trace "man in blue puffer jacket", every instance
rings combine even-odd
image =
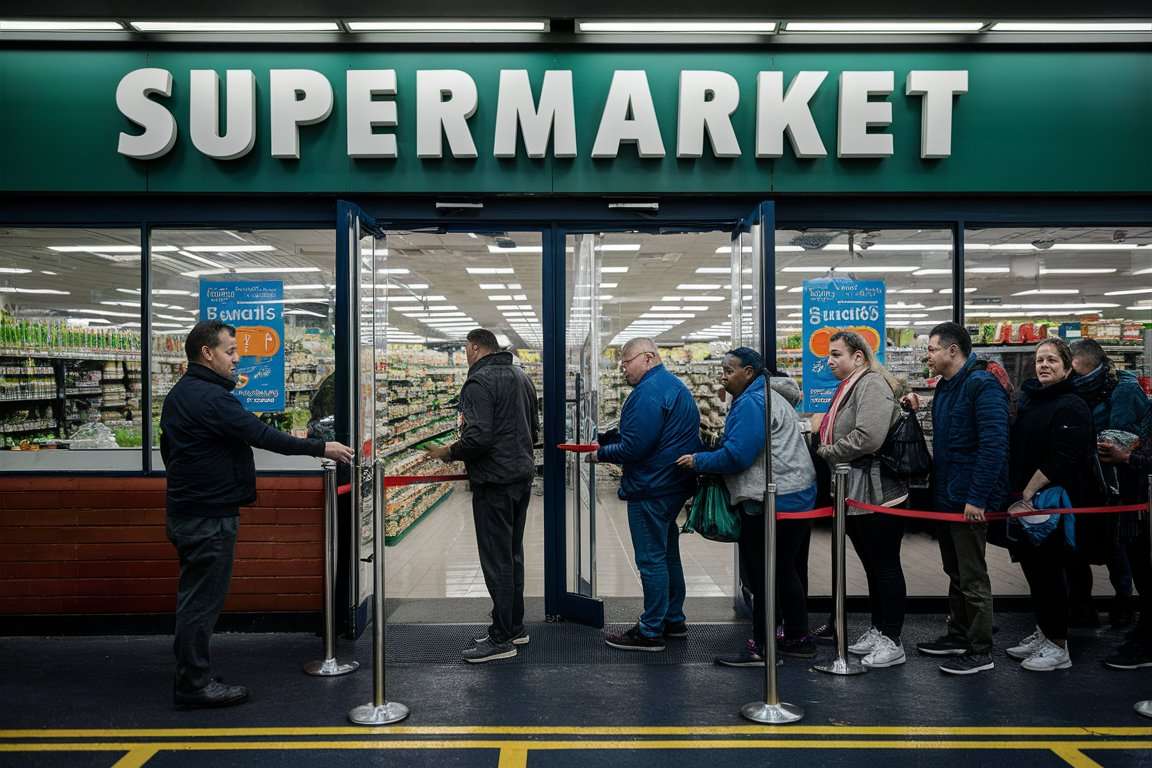
[[[620,366],[627,381],[634,388],[622,407],[618,441],[602,437],[600,448],[589,460],[622,465],[623,475],[618,496],[627,502],[629,526],[644,594],[644,612],[637,624],[625,632],[606,636],[606,644],[622,650],[663,651],[665,636],[682,637],[687,633],[683,609],[685,585],[679,551],[677,515],[695,489],[695,474],[676,465],[678,457],[702,449],[699,437],[700,421],[698,408],[688,388],[663,366],[655,343],[649,338],[635,338],[622,347]]]

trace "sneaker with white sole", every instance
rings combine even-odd
[[[861,635],[860,635],[856,642],[850,645],[848,648],[849,653],[864,656],[872,652],[876,647],[883,634],[875,627],[871,627]]]
[[[520,646],[528,645],[530,642],[530,636],[526,630],[522,630],[520,633],[509,639],[509,640],[513,645]],[[487,641],[490,635],[486,634],[485,635],[476,637],[473,641],[474,645]]]
[[[1030,671],[1045,672],[1070,668],[1072,664],[1067,647],[1062,647],[1045,638],[1042,643],[1035,652],[1021,663],[1022,668]]]
[[[1042,631],[1037,627],[1034,632],[1020,641],[1016,646],[1006,649],[1005,653],[1011,658],[1022,661],[1033,655],[1041,646],[1046,639]]]
[[[869,668],[886,668],[906,663],[906,655],[901,642],[900,643],[881,633],[871,652],[861,660],[863,666]]]
[[[473,648],[466,650],[462,653],[463,660],[474,664],[515,657],[518,653],[518,649],[511,643],[493,643],[488,637],[481,642],[477,643]]]

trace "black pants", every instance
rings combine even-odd
[[[167,536],[177,550],[180,560],[180,572],[176,614],[174,648],[177,664],[175,685],[178,690],[188,692],[202,688],[211,682],[210,655],[211,637],[228,593],[234,560],[234,551],[238,528],[239,516],[217,517],[172,517],[167,518]]]
[[[1070,598],[1069,585],[1066,573],[1071,553],[1067,552],[1064,533],[1061,525],[1037,546],[1022,544],[1015,550],[1030,588],[1038,627],[1048,639],[1062,642],[1067,640]]]
[[[905,617],[906,583],[900,558],[904,526],[903,518],[880,513],[848,516],[846,522],[846,531],[864,567],[869,591],[872,625],[885,635],[896,642],[900,641]]]
[[[489,636],[494,643],[505,643],[523,631],[524,603],[524,563],[523,540],[528,508],[531,497],[531,481],[510,484],[474,484],[472,502],[475,527],[480,561],[485,583],[493,603]]]
[[[1149,523],[1146,519],[1139,521],[1139,532],[1136,538],[1127,544],[1128,559],[1131,567],[1133,581],[1139,596],[1139,621],[1130,636],[1131,640],[1152,651],[1152,552],[1149,539]]]
[[[807,564],[812,523],[805,520],[776,521],[776,575],[779,612],[782,616],[785,637],[790,640],[802,638],[808,634],[807,593]],[[753,595],[753,635],[757,644],[764,648],[767,636],[763,610],[765,589],[764,580],[764,519],[762,514],[748,515],[741,504],[741,533],[738,546],[742,572]]]

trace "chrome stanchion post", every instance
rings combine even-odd
[[[375,726],[396,723],[409,716],[408,706],[398,702],[388,702],[385,693],[385,553],[385,537],[384,512],[387,508],[384,498],[383,467],[379,461],[373,464],[374,541],[373,546],[374,585],[373,606],[373,702],[353,708],[347,716],[353,724]]]
[[[337,515],[337,486],[336,467],[334,462],[324,461],[323,466],[325,519],[324,520],[324,574],[323,581],[324,597],[323,608],[324,656],[322,660],[309,662],[304,668],[305,673],[314,676],[341,676],[353,672],[360,667],[357,661],[342,663],[336,659],[335,648],[335,626],[334,603]]]
[[[834,471],[834,500],[835,510],[833,540],[834,595],[834,613],[836,648],[837,656],[832,662],[813,666],[814,670],[837,675],[855,675],[864,673],[868,670],[857,660],[850,657],[847,651],[846,596],[846,489],[849,466],[845,464],[838,464]]]
[[[772,463],[772,402],[769,376],[764,374],[765,398],[765,449],[764,453],[765,489],[763,500],[764,528],[763,576],[764,590],[762,604],[754,605],[754,609],[762,612],[764,620],[765,640],[763,655],[765,663],[765,677],[764,700],[744,704],[741,709],[742,716],[754,722],[766,724],[785,724],[798,721],[804,717],[804,709],[797,705],[781,702],[779,696],[776,646],[775,637],[776,567],[776,501],[777,487],[773,480]]]

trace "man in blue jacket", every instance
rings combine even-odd
[[[210,673],[210,644],[212,633],[228,592],[238,528],[239,507],[256,501],[256,472],[251,446],[287,455],[311,455],[349,463],[354,451],[337,442],[297,438],[274,429],[246,410],[232,393],[236,386],[235,367],[239,361],[235,328],[218,321],[201,321],[195,325],[184,342],[189,368],[164,399],[161,417],[161,452],[166,471],[167,536],[179,553],[180,567],[174,646],[177,663],[174,698],[178,708],[219,707],[241,703],[249,697],[247,687],[223,684]]]
[[[651,338],[634,338],[622,347],[620,366],[628,383],[634,388],[622,407],[618,440],[602,445],[589,460],[622,465],[623,474],[618,495],[627,502],[629,526],[644,595],[644,611],[638,623],[627,631],[605,637],[610,647],[636,651],[662,651],[665,647],[664,637],[685,637],[687,632],[683,607],[686,591],[679,550],[677,515],[695,489],[695,473],[675,465],[678,457],[701,450],[699,410],[688,388],[662,365],[657,347]]]
[[[918,651],[931,655],[952,657],[939,666],[942,672],[957,675],[969,675],[993,669],[992,652],[993,602],[985,555],[987,535],[986,513],[1002,507],[1007,487],[1009,428],[1009,406],[1006,392],[993,374],[976,368],[977,358],[972,355],[971,337],[963,326],[949,322],[934,327],[929,335],[928,366],[939,377],[932,404],[933,436],[933,497],[936,510],[964,514],[965,523],[942,523],[939,541],[943,568],[949,578],[949,632],[935,641],[917,644]]]

